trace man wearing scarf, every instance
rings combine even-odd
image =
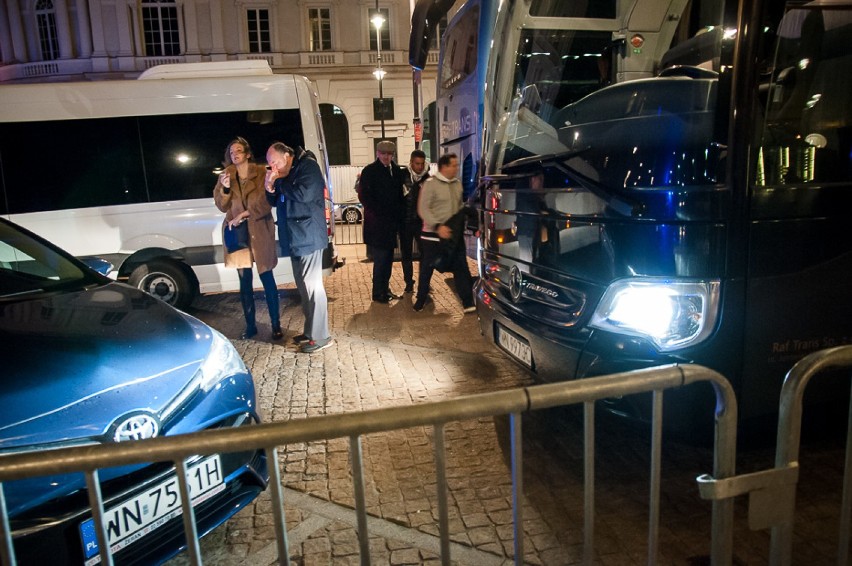
[[[410,155],[410,161],[407,167],[403,168],[404,181],[403,179],[404,215],[400,231],[401,260],[405,285],[405,293],[412,293],[414,289],[413,262],[413,246],[416,245],[417,251],[421,253],[420,235],[422,228],[422,221],[417,210],[418,200],[422,184],[430,177],[426,165],[426,154],[420,150],[414,150]]]

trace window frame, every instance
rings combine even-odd
[[[329,52],[334,51],[336,43],[335,41],[334,12],[333,7],[329,5],[316,4],[306,6],[305,16],[306,20],[306,40],[307,50],[311,52]],[[327,38],[325,38],[322,37],[322,22],[321,17],[319,30],[320,38],[320,45],[318,50],[314,42],[314,21],[311,12],[315,11],[319,12],[324,10],[328,11],[327,22]],[[328,43],[328,47],[324,49],[323,44],[326,39]]]
[[[385,18],[385,22],[381,30],[381,47],[382,51],[391,51],[393,48],[391,25],[393,14],[391,7],[385,6],[379,6],[378,10]],[[366,8],[367,38],[367,49],[371,51],[377,51],[375,27],[373,25],[371,20],[376,11],[375,7]]]
[[[182,12],[179,8],[177,0],[139,0],[139,24],[141,32],[141,48],[145,57],[168,57],[185,55],[185,50]],[[162,14],[165,9],[173,10],[174,17],[168,19],[175,22],[176,29],[167,31],[177,33],[176,41],[165,42],[164,36],[163,19]],[[154,20],[146,18],[145,9],[157,9],[157,30],[149,30],[159,36],[159,45],[149,44],[148,39],[149,31],[147,27],[147,23]],[[158,47],[162,53],[150,52],[149,48]],[[171,51],[176,48],[176,52]]]
[[[244,13],[247,49],[248,53],[258,54],[263,53],[269,53],[273,51],[272,30],[272,10],[267,6],[247,6]],[[260,12],[265,12],[267,28],[265,31],[267,36],[265,42],[262,36],[264,30],[258,28],[261,21],[259,17]],[[254,22],[250,16],[253,11],[256,17]],[[254,51],[253,43],[256,43],[259,49]],[[255,39],[255,35],[260,36]]]
[[[60,54],[57,29],[56,24],[56,10],[53,0],[37,0],[34,7],[35,21],[41,60],[46,61],[56,60],[60,58]],[[48,7],[40,7],[43,5],[48,5]]]

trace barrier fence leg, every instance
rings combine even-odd
[[[442,423],[434,426],[436,468],[440,542],[441,552],[441,564],[445,566],[450,566],[450,545],[449,530],[448,507],[448,493],[446,467],[446,457],[444,427]]]
[[[852,395],[850,395],[850,403],[848,417],[844,473],[841,514],[840,523],[838,556],[837,565],[848,565],[849,553],[850,531],[850,522],[852,522]]]
[[[736,399],[728,381],[713,381],[712,384],[716,392],[717,404],[714,449],[714,478],[729,478],[735,476],[736,462],[736,440],[737,412]],[[733,557],[733,539],[734,497],[713,500],[712,506],[711,563],[715,566],[731,566]]]
[[[595,401],[586,401],[584,405],[584,531],[583,564],[591,565],[594,561],[594,531],[595,509],[595,467],[594,463],[595,455]]]
[[[0,535],[2,533],[3,543],[0,547],[0,561],[3,565],[16,566],[16,560],[14,552],[10,526],[8,516],[3,485],[0,483]]]
[[[113,564],[111,551],[106,530],[104,526],[104,511],[99,479],[97,470],[85,473],[85,476],[94,526],[97,537],[101,562],[105,566],[112,566]]]
[[[363,471],[363,462],[360,436],[350,436],[350,451],[352,463],[353,479],[354,484],[360,554],[360,562],[362,566],[369,566],[371,558],[369,548],[369,537],[367,519],[365,489]]]
[[[283,490],[279,465],[277,447],[265,448],[267,462],[267,466],[270,476],[269,481],[274,519],[280,566],[289,566],[289,546],[286,527],[286,521],[284,511]]]
[[[187,467],[184,459],[180,459],[174,462],[177,475],[179,491],[181,497],[181,501],[184,529],[190,561],[193,566],[200,566],[202,562],[197,526],[187,479]]]
[[[523,451],[522,428],[522,416],[518,413],[510,413],[510,420],[512,474],[514,546],[514,560],[516,565],[524,565],[524,539],[523,516]]]
[[[656,389],[653,393],[653,413],[651,459],[649,502],[648,554],[648,564],[652,566],[657,564],[658,552],[660,501],[661,454],[663,409],[663,392]]]

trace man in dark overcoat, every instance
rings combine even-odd
[[[361,171],[358,193],[360,201],[364,208],[363,233],[368,252],[373,261],[372,300],[381,303],[387,303],[400,297],[390,291],[389,284],[392,271],[393,256],[403,216],[404,205],[402,185],[404,180],[403,171],[394,163],[395,143],[385,140],[377,143],[376,160]]]

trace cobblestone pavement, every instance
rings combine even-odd
[[[237,293],[201,296],[190,312],[230,337],[255,376],[261,413],[270,422],[398,405],[407,405],[529,385],[530,377],[480,336],[475,314],[464,315],[449,280],[437,273],[433,281],[434,303],[418,314],[411,309],[411,295],[386,306],[369,301],[372,264],[364,263],[353,245],[346,265],[326,280],[334,345],[314,355],[300,354],[289,339],[301,331],[303,321],[294,288],[282,287],[282,323],[289,331],[283,342],[270,343],[264,300],[257,294],[259,333],[253,340],[238,340],[244,323]],[[432,430],[421,427],[362,437],[372,564],[440,564]],[[559,565],[581,563],[583,554],[583,468],[582,416],[568,409],[524,417],[524,561],[529,564]],[[511,480],[493,419],[452,423],[445,428],[453,563],[473,565],[507,564],[513,561]],[[280,447],[291,562],[298,565],[360,564],[347,438]],[[608,565],[647,564],[649,435],[628,424],[601,418],[596,434],[598,450],[595,462],[595,563]],[[710,503],[699,500],[694,477],[712,470],[711,451],[667,442],[663,452],[659,564],[709,564]],[[842,453],[833,443],[810,451],[820,464],[809,475],[803,470],[795,564],[828,564],[836,536]],[[267,493],[201,541],[204,563],[259,565],[278,563],[270,501]],[[737,507],[736,564],[766,564],[769,534],[747,531],[745,501]],[[768,467],[772,460],[771,451],[756,450],[740,458],[739,471]],[[401,269],[395,264],[391,289],[402,291]],[[181,555],[172,564],[188,563]]]

